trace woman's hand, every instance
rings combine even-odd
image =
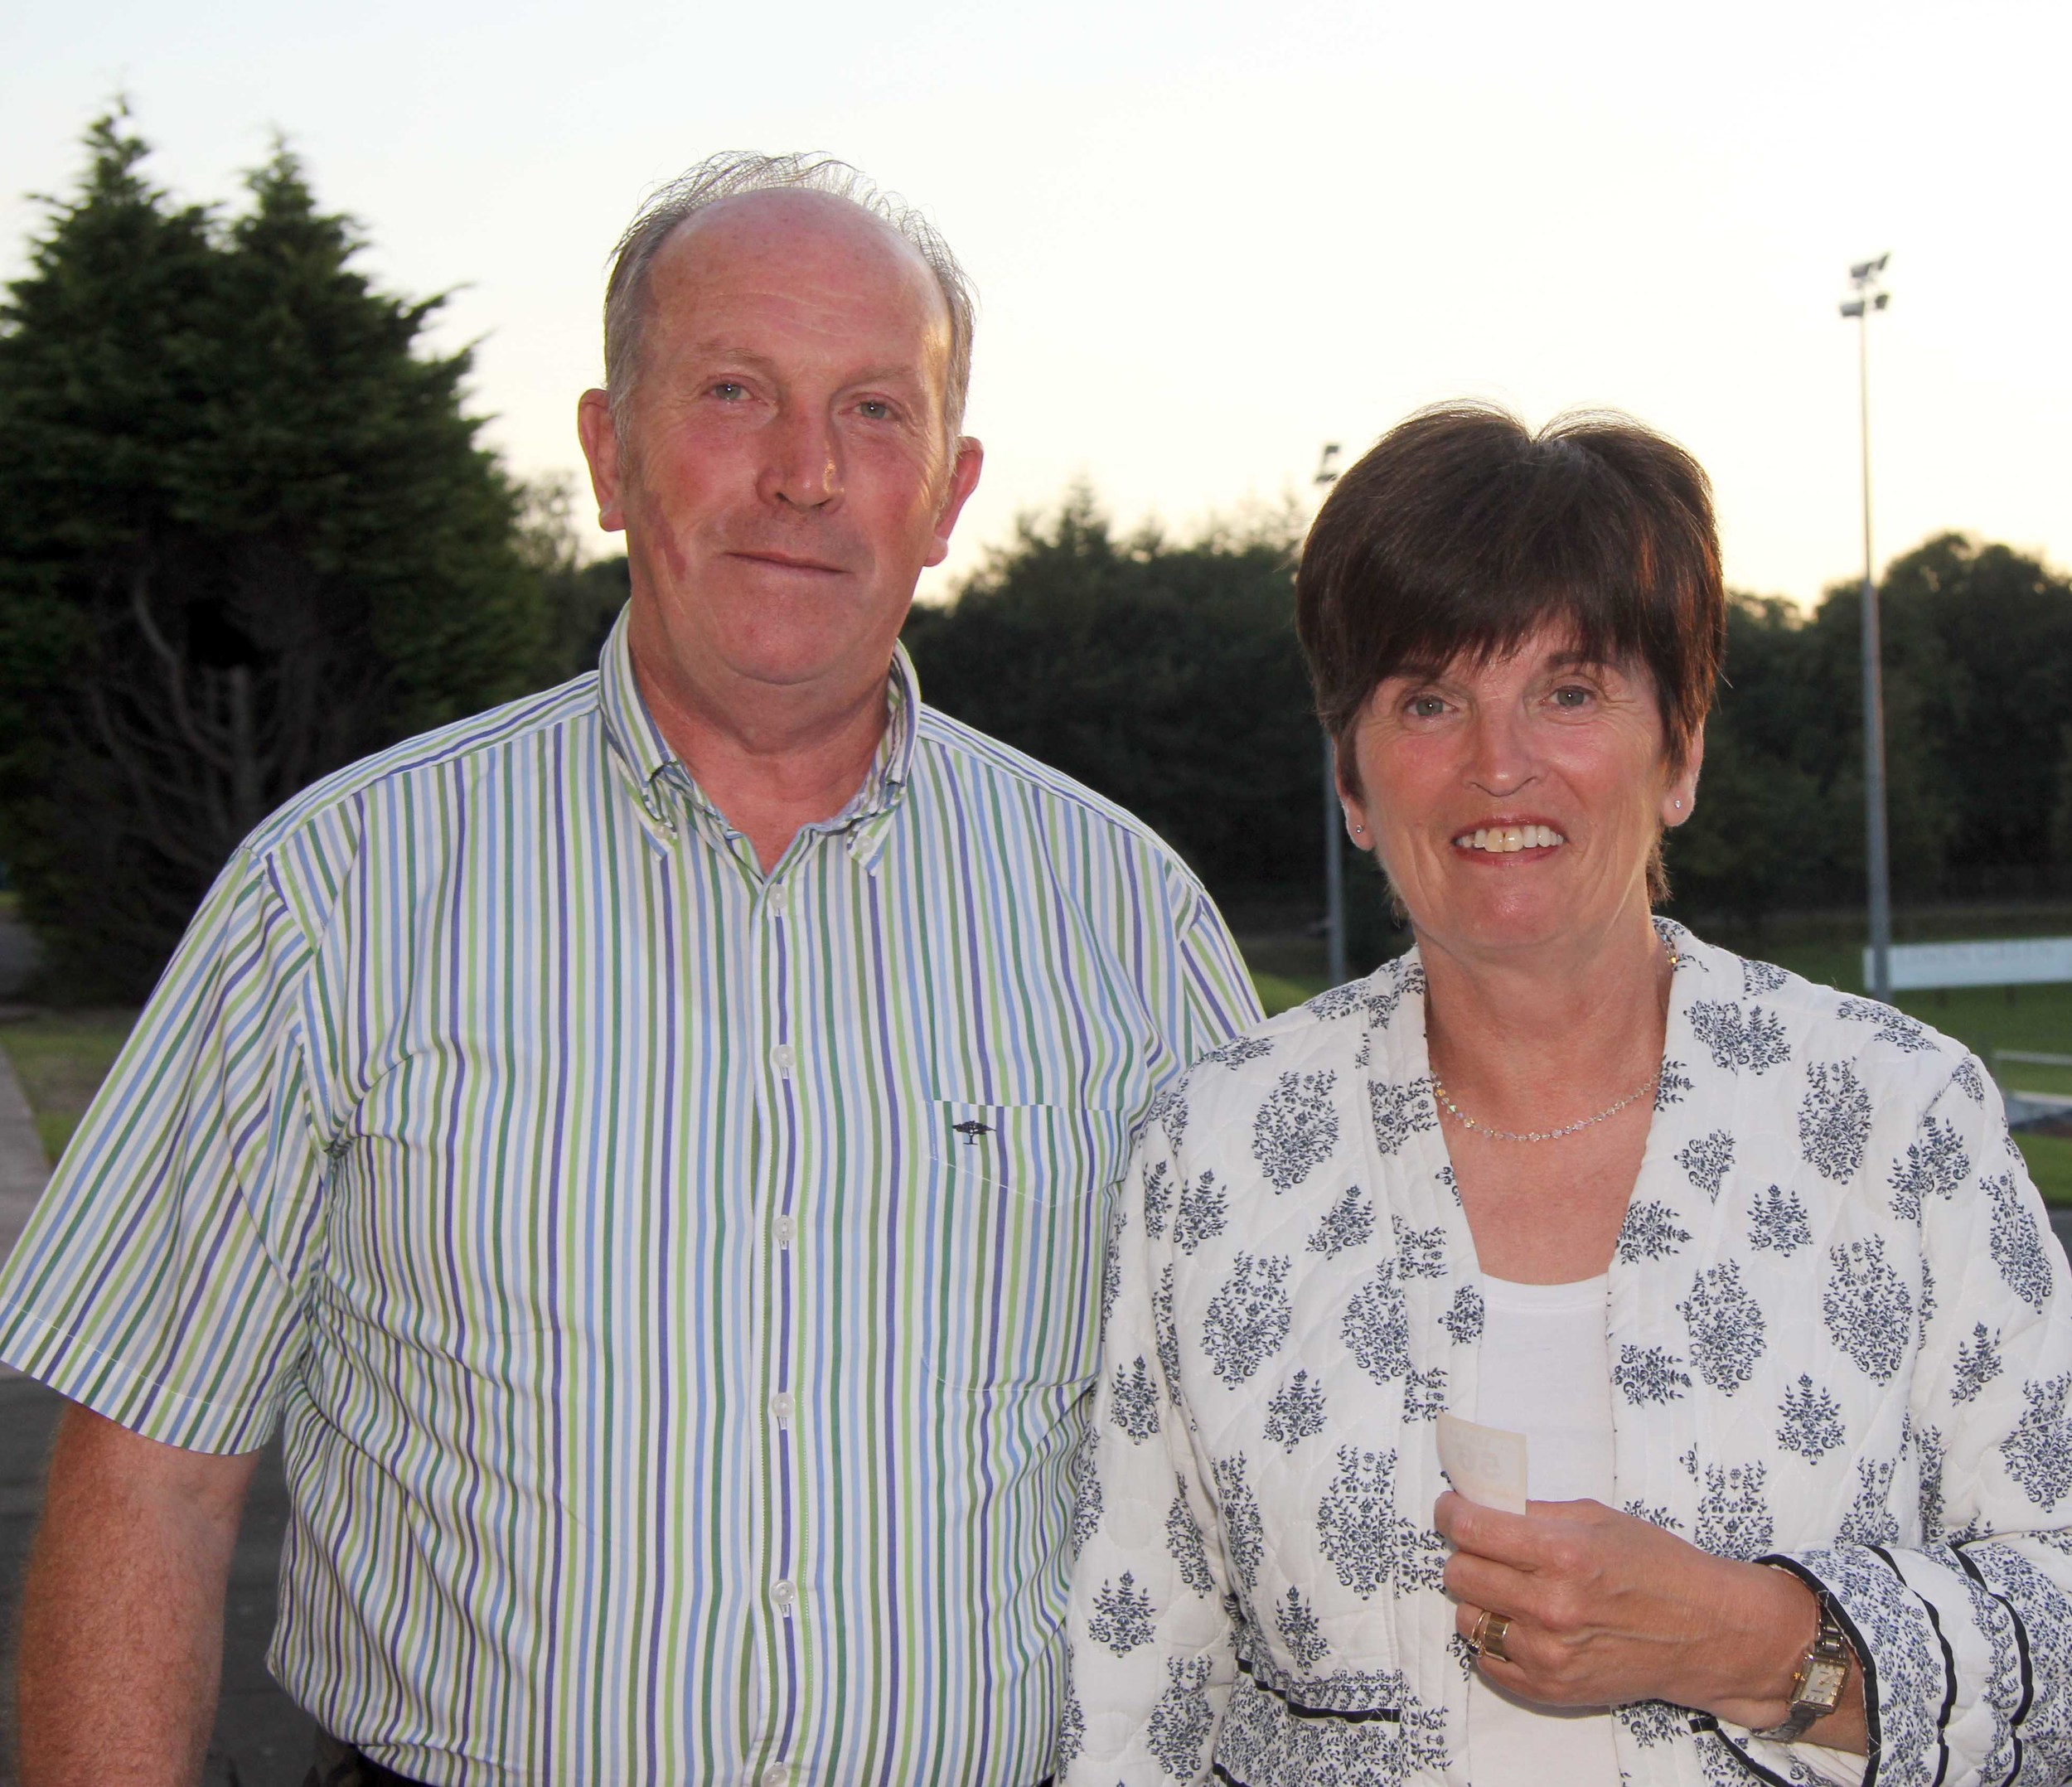
[[[1450,1491],[1438,1498],[1434,1523],[1455,1547],[1443,1580],[1457,1605],[1456,1629],[1467,1639],[1485,1609],[1509,1617],[1503,1661],[1484,1653],[1479,1664],[1489,1682],[1540,1704],[1601,1706],[1654,1698],[1712,1713],[1727,1722],[1760,1730],[1784,1721],[1794,1673],[1814,1636],[1818,1617],[1813,1592],[1788,1571],[1714,1557],[1657,1526],[1590,1501],[1531,1503],[1523,1516],[1486,1508]],[[1803,1741],[1861,1753],[1865,1746],[1861,1677],[1854,1664],[1836,1712],[1812,1726]]]

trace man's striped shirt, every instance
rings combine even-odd
[[[801,834],[768,875],[670,754],[637,693],[621,620],[595,676],[394,748],[318,784],[259,827],[217,881],[0,1281],[0,1357],[153,1439],[219,1453],[257,1448],[282,1423],[293,1504],[274,1671],[322,1724],[404,1775],[435,1784],[818,1783],[1032,1787],[1051,1767],[1074,1455],[1096,1360],[1107,1194],[1152,1098],[1189,1061],[1256,1017],[1254,997],[1220,919],[1195,879],[1145,827],[1068,780],[922,706],[903,652],[893,665],[888,734],[850,806]]]

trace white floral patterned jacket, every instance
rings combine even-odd
[[[1990,1082],[1971,1054],[1902,1015],[1706,945],[1663,922],[1678,952],[1657,1111],[1609,1281],[1618,1503],[1719,1555],[1782,1562],[1830,1592],[1865,1668],[1873,1760],[1769,1742],[1660,1702],[1618,1709],[1615,1741],[1628,1782],[1863,1781],[1888,1787],[2059,1782],[2072,1767],[2072,1287]],[[1064,1787],[1467,1782],[1466,1660],[1440,1579],[1446,1551],[1430,1523],[1441,1488],[1431,1417],[1448,1406],[1473,1414],[1483,1308],[1477,1266],[1431,1097],[1420,968],[1413,954],[1279,1017],[1203,1058],[1154,1111],[1111,1218],[1103,1372],[1075,1475],[1078,1501],[1059,1770]]]

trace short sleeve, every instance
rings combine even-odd
[[[240,849],[210,891],[0,1275],[0,1359],[139,1435],[191,1450],[232,1454],[263,1446],[278,1421],[282,1387],[303,1349],[298,1290],[320,1215],[326,1156],[311,1111],[302,1016],[314,952],[262,861]]]

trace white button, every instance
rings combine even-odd
[[[772,1394],[769,1402],[770,1412],[780,1423],[790,1421],[795,1412],[795,1399],[789,1392],[779,1392]]]
[[[795,1052],[789,1044],[778,1044],[771,1052],[772,1062],[780,1074],[789,1077],[795,1063]]]
[[[769,907],[773,913],[781,913],[784,911],[788,896],[788,889],[782,881],[770,883],[768,887],[767,898]]]
[[[787,1765],[777,1763],[767,1766],[761,1777],[762,1787],[787,1787],[791,1772]]]
[[[787,1247],[793,1242],[796,1232],[796,1223],[788,1214],[777,1217],[772,1224],[772,1230],[775,1238],[780,1246]]]
[[[772,1585],[772,1598],[782,1608],[788,1609],[794,1602],[796,1594],[796,1586],[789,1579],[780,1579]]]

